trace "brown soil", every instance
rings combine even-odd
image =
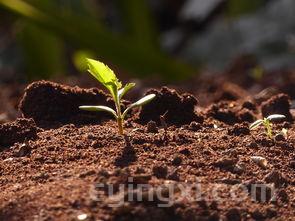
[[[290,112],[290,98],[288,95],[284,94],[279,94],[275,96],[274,96],[268,100],[262,103],[261,106],[262,115],[265,117],[266,117],[272,114],[280,113],[286,116],[286,117],[288,121],[292,121],[292,116]]]
[[[20,119],[12,123],[1,125],[0,130],[0,175],[0,220],[159,220],[288,220],[295,220],[295,127],[291,120],[273,125],[275,134],[279,133],[283,127],[288,129],[287,137],[280,134],[271,139],[267,138],[262,129],[252,131],[248,129],[249,123],[259,117],[261,109],[283,105],[281,108],[276,108],[277,114],[285,114],[290,111],[286,103],[286,95],[277,95],[259,106],[254,99],[244,97],[221,100],[205,109],[198,107],[196,97],[188,94],[179,95],[176,91],[164,88],[159,91],[152,90],[147,93],[156,93],[157,98],[148,105],[134,113],[134,117],[129,118],[125,125],[126,136],[118,136],[116,124],[108,115],[87,113],[78,110],[78,105],[93,104],[110,104],[108,97],[99,90],[74,88],[47,82],[37,82],[28,87],[20,106],[24,116],[33,120]],[[181,189],[176,188],[169,192],[168,186],[187,185],[198,182],[202,186],[201,199],[195,200],[189,197],[183,198]],[[149,184],[149,188],[143,191],[141,200],[128,199],[129,195],[138,193],[140,184]],[[265,199],[259,197],[260,189],[255,187],[257,197],[253,199],[253,184],[260,184],[266,191]],[[166,204],[165,200],[157,194],[159,187],[163,196],[171,197],[169,207],[159,207],[159,204]],[[114,187],[114,196],[109,196],[106,190],[107,185]],[[165,113],[164,120],[169,128],[165,128],[159,117]],[[230,194],[233,189],[241,201],[232,198]],[[125,201],[118,207],[110,207],[111,203]],[[258,160],[254,156],[266,158],[267,165]],[[125,195],[121,194],[120,188],[125,183]],[[198,192],[197,188],[192,188],[191,195]],[[153,195],[153,201],[148,199],[149,194]],[[218,197],[214,196],[214,190],[217,191]],[[246,187],[243,192],[240,187]],[[103,188],[97,185],[104,184]]]
[[[9,146],[8,147],[18,142],[23,142],[27,140],[28,139],[36,139],[37,137],[37,128],[35,123],[33,119],[20,118],[15,121],[11,123],[5,123],[1,125],[0,126],[0,148]]]
[[[156,98],[151,102],[144,106],[139,114],[139,123],[145,124],[152,120],[160,124],[160,116],[163,116],[167,122],[167,123],[176,125],[180,125],[187,124],[193,121],[203,122],[203,118],[197,115],[195,111],[195,107],[198,103],[197,99],[192,95],[187,93],[180,95],[174,90],[170,89],[164,86],[161,90],[157,90],[153,89],[149,90],[146,94],[152,94],[150,93],[156,94]]]
[[[47,81],[41,81],[33,83],[26,88],[25,93],[19,107],[25,118],[33,118],[38,126],[49,128],[57,127],[69,123],[79,124],[98,123],[105,119],[111,119],[110,115],[103,112],[99,113],[82,111],[77,108],[82,105],[104,105],[113,107],[113,103],[110,97],[102,91],[95,88],[89,89],[83,89],[76,87],[62,86],[62,85]],[[129,102],[124,102],[125,104]]]

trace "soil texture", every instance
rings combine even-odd
[[[108,114],[84,112],[78,109],[78,105],[114,105],[109,97],[98,89],[84,89],[66,86],[50,82],[43,81],[33,83],[27,88],[20,104],[20,109],[24,118],[8,123],[0,125],[0,220],[10,221],[27,220],[57,221],[80,220],[139,220],[143,221],[166,220],[192,221],[206,220],[210,221],[269,220],[295,220],[295,128],[290,103],[289,94],[278,94],[260,102],[254,96],[244,95],[242,91],[230,92],[220,91],[215,103],[211,103],[205,109],[198,105],[197,94],[179,93],[173,89],[164,87],[159,90],[151,89],[147,93],[156,93],[156,99],[142,108],[134,111],[125,124],[125,136],[119,136],[116,123]],[[250,131],[249,126],[254,120],[273,113],[287,115],[285,121],[273,123],[274,138],[270,139],[265,135],[263,127]],[[287,129],[287,133],[281,132],[282,128]],[[127,105],[131,102],[127,101],[123,105]]]

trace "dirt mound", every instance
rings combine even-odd
[[[243,89],[237,85],[232,83],[226,82],[220,86],[212,96],[214,97],[214,102],[225,101],[234,101],[245,98],[245,97],[249,96],[247,92]]]
[[[24,141],[37,138],[37,128],[35,123],[33,119],[29,119],[21,118],[15,121],[10,123],[0,124],[0,151],[2,149],[1,148],[8,147],[18,142],[24,142]]]
[[[240,102],[230,101],[232,102],[226,101],[222,101],[218,103],[210,105],[205,112],[207,117],[212,117],[215,119],[228,124],[232,124],[244,122],[252,122],[256,119],[254,111],[255,110],[255,106],[252,102],[247,101],[241,104]]]
[[[162,87],[161,90],[157,90],[153,89],[149,90],[146,94],[150,94],[152,93],[156,94],[156,98],[146,105],[142,107],[142,108],[139,114],[139,122],[145,124],[152,120],[153,121],[157,122],[157,124],[161,124],[160,116],[163,116],[167,124],[181,125],[189,123],[193,121],[202,122],[203,118],[195,112],[195,107],[198,103],[198,101],[193,95],[186,93],[181,95],[176,92],[176,90],[167,88],[168,87]]]
[[[70,123],[78,124],[97,123],[104,119],[111,118],[111,116],[102,112],[97,113],[93,112],[88,112],[79,110],[79,105],[102,105],[113,106],[111,99],[102,91],[95,88],[87,89],[82,89],[78,87],[71,87],[47,81],[41,81],[37,82],[34,82],[25,89],[25,93],[20,103],[19,107],[25,118],[33,118],[38,126],[49,128],[59,125]]]
[[[288,95],[284,94],[279,94],[272,97],[268,100],[262,103],[261,106],[261,110],[263,117],[266,117],[272,114],[281,114],[285,115],[287,120],[290,121],[292,121],[292,116],[290,112],[290,98]]]

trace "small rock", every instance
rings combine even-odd
[[[158,129],[157,125],[155,121],[149,121],[147,124],[147,132],[150,133],[158,133]]]
[[[268,168],[267,167],[268,162],[267,161],[264,157],[257,156],[253,156],[252,158],[251,156],[251,160],[259,166],[264,169]]]
[[[234,172],[238,174],[242,174],[246,169],[246,165],[243,163],[239,163],[235,165],[233,169],[233,173]]]
[[[166,178],[168,171],[168,170],[167,166],[154,166],[152,170],[155,177],[156,176],[158,178]]]
[[[180,153],[186,156],[190,155],[191,152],[190,151],[188,148],[183,148],[179,150],[179,154]]]
[[[21,145],[18,152],[16,154],[17,157],[23,157],[29,155],[30,155],[31,151],[31,147],[27,144],[25,143]]]
[[[241,221],[241,219],[242,219],[240,210],[236,208],[231,208],[231,209],[227,211],[225,215],[228,221]]]
[[[77,219],[80,221],[82,221],[87,220],[88,216],[87,214],[81,214],[77,216]]]
[[[2,161],[4,162],[11,162],[16,158],[11,157],[9,158],[7,158]]]
[[[276,135],[275,134],[275,138],[274,136],[275,141],[285,141],[285,138],[283,134],[280,133]]]
[[[33,176],[33,180],[47,180],[49,178],[49,174],[42,172],[40,173],[39,173]]]
[[[248,146],[251,148],[257,148],[258,146],[259,145],[255,142],[254,141],[250,142]]]
[[[193,131],[197,131],[201,129],[202,128],[200,123],[198,123],[194,121],[190,123],[189,128],[189,129]]]
[[[234,158],[223,158],[218,161],[212,164],[218,167],[222,168],[235,165],[237,163],[238,159]]]
[[[172,165],[177,166],[179,166],[182,162],[182,157],[178,155],[177,155],[173,157],[172,161]]]

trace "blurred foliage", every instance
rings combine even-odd
[[[63,42],[52,33],[42,29],[32,23],[22,22],[18,25],[22,27],[19,27],[22,31],[18,33],[17,37],[22,49],[23,56],[25,60],[26,66],[26,72],[29,79],[40,78],[44,78],[46,79],[54,75],[63,73],[65,69],[64,59]]]
[[[0,6],[15,15],[18,15],[15,24],[17,32],[17,39],[22,49],[26,65],[26,71],[30,79],[35,78],[48,78],[53,75],[66,72],[66,62],[68,58],[70,50],[72,62],[80,72],[85,69],[84,58],[89,56],[103,61],[109,64],[114,65],[138,77],[146,77],[152,74],[156,74],[169,81],[185,79],[193,73],[196,73],[196,67],[192,67],[165,53],[161,50],[159,42],[159,34],[154,20],[151,14],[151,9],[148,0],[113,0],[111,1],[93,0],[0,0]],[[261,6],[267,0],[258,0],[254,1],[244,0],[227,0],[227,4],[226,13],[232,17],[251,12]],[[112,15],[119,16],[116,21],[109,21],[106,17],[110,10]]]
[[[31,72],[40,70],[45,74],[45,68],[49,72],[61,70],[62,64],[57,61],[61,59],[62,49],[58,50],[58,47],[62,48],[60,39],[63,39],[63,43],[69,43],[77,50],[88,50],[93,52],[99,59],[118,65],[118,67],[126,70],[137,76],[143,77],[148,74],[161,74],[165,79],[173,80],[184,79],[190,74],[194,72],[193,68],[172,58],[165,54],[157,47],[155,34],[148,8],[145,0],[134,0],[116,1],[124,14],[130,16],[123,16],[125,19],[127,33],[116,32],[105,26],[102,19],[98,20],[93,11],[89,10],[89,4],[94,4],[94,1],[89,1],[77,0],[66,1],[56,0],[44,0],[40,1],[36,0],[0,0],[0,5],[14,13],[26,19],[26,22],[31,23],[30,27],[25,27],[22,31],[20,39],[25,51]],[[46,32],[51,32],[48,37],[44,36]],[[50,56],[41,61],[41,57]],[[36,25],[41,28],[39,30],[32,24]],[[50,59],[53,64],[48,64]],[[53,53],[55,53],[55,60]],[[46,48],[49,50],[47,53]]]
[[[256,10],[265,4],[266,0],[257,0],[253,1],[249,0],[228,0],[227,3],[227,12],[228,16],[232,17],[236,17],[245,14],[250,13]]]

